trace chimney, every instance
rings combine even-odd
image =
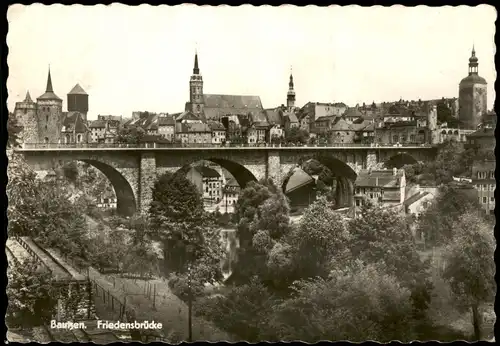
[[[396,176],[397,174],[397,168],[394,167],[393,170],[393,175]]]

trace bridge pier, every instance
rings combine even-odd
[[[281,186],[281,163],[280,152],[278,151],[268,151],[267,157],[266,172],[266,178],[271,179],[274,183],[277,186]]]
[[[152,202],[152,190],[154,186],[156,179],[156,173],[157,169],[156,164],[156,155],[153,153],[141,153],[140,161],[139,178],[138,184],[139,190],[139,210],[141,214],[147,214],[149,210],[150,203]]]

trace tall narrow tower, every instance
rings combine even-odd
[[[193,113],[197,115],[201,115],[203,111],[204,100],[203,99],[203,81],[198,64],[198,57],[196,51],[195,56],[193,72],[192,76],[190,78],[190,105],[189,110]]]
[[[85,121],[87,118],[87,113],[89,108],[88,103],[88,95],[82,87],[77,83],[73,88],[67,95],[68,108],[68,112],[72,112],[75,111],[80,112],[83,116]]]
[[[296,97],[294,89],[294,83],[293,78],[292,71],[290,71],[289,88],[287,94],[287,107],[288,111],[291,111],[295,106],[295,101]]]
[[[469,67],[468,76],[461,80],[459,87],[459,120],[464,124],[466,128],[475,129],[480,123],[481,117],[487,110],[487,84],[486,80],[478,75],[478,59],[473,45],[471,57],[469,59]]]
[[[46,90],[44,94],[37,98],[37,113],[38,127],[39,143],[58,143],[60,138],[60,134],[62,123],[62,100],[54,93],[52,83],[50,68],[49,69]]]
[[[18,120],[19,124],[23,128],[20,134],[19,138],[19,142],[24,143],[29,143],[31,144],[38,143],[39,140],[38,135],[38,127],[36,103],[32,101],[29,91],[28,91],[25,98],[23,102],[16,102],[14,113],[14,117]]]

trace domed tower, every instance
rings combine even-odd
[[[24,143],[38,143],[39,139],[38,134],[37,109],[36,103],[32,101],[29,91],[28,91],[25,98],[23,102],[16,102],[14,113],[14,117],[18,120],[19,125],[23,127],[19,137],[19,142]]]
[[[483,113],[486,113],[487,109],[487,84],[486,80],[478,75],[478,59],[476,55],[474,47],[472,49],[472,54],[469,60],[469,71],[468,76],[461,80],[459,87],[459,120],[462,121],[465,126],[470,129],[475,129],[480,124],[480,120]]]
[[[74,87],[67,95],[68,112],[76,111],[81,113],[84,117],[85,122],[87,119],[87,114],[89,107],[88,99],[88,95],[80,85],[76,84]]]
[[[296,97],[294,89],[294,83],[293,79],[292,70],[291,72],[289,82],[289,89],[287,93],[287,105],[288,111],[290,111],[295,107],[295,103]]]
[[[196,51],[193,72],[192,76],[190,78],[190,100],[189,104],[190,104],[189,110],[193,113],[197,115],[202,114],[203,110],[204,103],[203,96],[203,81],[198,64],[198,57]]]
[[[60,139],[60,135],[62,124],[62,100],[54,93],[52,83],[50,69],[49,70],[46,90],[44,94],[37,98],[37,112],[39,143],[58,143]]]

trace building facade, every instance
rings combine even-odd
[[[360,171],[354,184],[354,199],[355,207],[360,207],[368,201],[374,204],[380,205],[383,207],[388,207],[402,204],[405,199],[406,181],[404,169],[395,169],[377,170],[364,170]]]
[[[495,194],[496,184],[495,173],[496,161],[492,160],[487,160],[483,161],[477,161],[473,163],[472,171],[472,175],[471,177],[473,186],[476,188],[479,202],[483,210],[488,214],[493,214],[495,207]]]

